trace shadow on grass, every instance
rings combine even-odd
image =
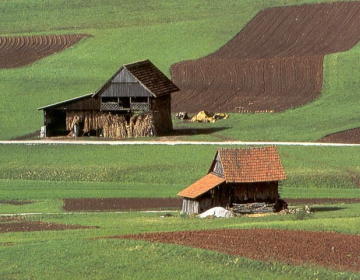
[[[12,140],[35,140],[39,138],[40,134],[40,130],[38,130],[32,133],[27,134],[13,138],[9,139]]]
[[[218,132],[229,129],[228,127],[214,127],[212,128],[177,128],[172,131],[172,132],[167,134],[167,136],[182,136],[199,135],[204,134],[204,135],[208,134],[212,134]]]

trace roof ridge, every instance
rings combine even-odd
[[[146,62],[150,62],[150,63],[152,62],[148,59],[143,59],[145,60],[141,60],[125,64],[122,65],[122,67],[130,66],[131,65],[140,64]]]

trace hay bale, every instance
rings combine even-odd
[[[66,114],[66,129],[70,131],[70,135],[72,135],[75,125],[83,125],[83,132],[87,133],[93,130],[102,130],[102,136],[105,138],[112,138],[119,139],[135,137],[143,137],[155,135],[155,128],[152,114],[133,115],[127,123],[125,116],[121,114],[113,114],[110,112],[97,112],[93,111],[85,112],[68,111]]]

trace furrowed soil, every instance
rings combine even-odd
[[[333,269],[356,272],[360,271],[360,236],[327,232],[292,231],[286,230],[258,229],[248,229],[244,230],[230,229],[222,230],[185,231],[177,232],[151,233],[134,235],[112,236],[104,238],[113,238],[143,240],[154,242],[169,243],[216,251],[235,256],[239,256],[257,260],[274,262],[277,261],[292,265],[305,265],[303,264],[317,265]]]
[[[64,199],[64,204],[63,209],[70,212],[73,211],[118,211],[141,210],[165,210],[163,209],[181,210],[182,204],[182,199],[178,198],[78,198],[76,199],[73,198],[69,199]],[[290,206],[294,204],[305,204],[312,205],[316,204],[343,203],[360,203],[360,199],[332,199],[328,198],[310,199],[285,199],[285,200]]]
[[[17,221],[13,223],[14,219],[9,219],[10,222],[1,222],[1,219],[0,222],[0,233],[17,232],[41,231],[55,231],[62,230],[75,229],[94,228],[92,227],[86,227],[78,225],[59,224],[57,223],[47,223],[39,221],[35,221],[15,220]]]
[[[326,143],[341,143],[356,144],[360,144],[360,128],[354,128],[356,129],[352,129],[344,131],[331,134],[324,137],[318,140],[317,142]]]
[[[360,2],[342,2],[321,4],[293,6],[267,9],[260,12],[249,22],[245,28],[226,44],[214,53],[197,60],[180,62],[171,66],[171,74],[174,82],[182,91],[172,94],[172,111],[197,112],[201,110],[207,110],[219,112],[276,112],[303,105],[310,102],[320,95],[323,82],[323,61],[324,55],[348,50],[360,41]]]
[[[65,211],[117,211],[140,210],[152,210],[171,209],[180,210],[182,203],[182,199],[176,198],[82,198],[80,199],[64,199],[64,207],[63,207]]]
[[[43,35],[41,36],[30,36],[8,37],[0,37],[0,68],[15,68],[25,66],[34,63],[34,62],[52,54],[60,52],[79,42],[83,38],[87,35]]]

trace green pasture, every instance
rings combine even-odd
[[[58,54],[48,57],[29,66],[16,69],[0,70],[0,139],[9,139],[33,132],[39,129],[42,124],[42,113],[37,111],[38,107],[93,92],[97,89],[123,64],[148,58],[167,74],[172,64],[184,60],[195,59],[215,51],[237,34],[258,11],[267,7],[307,3],[330,2],[305,0],[299,1],[282,0],[268,1],[259,0],[235,1],[207,1],[203,0],[189,1],[117,1],[113,0],[99,1],[12,0],[0,2],[0,35],[7,36],[45,34],[86,34],[91,35],[76,45]],[[356,64],[360,51],[360,47],[356,46],[348,52],[327,55],[324,64],[324,84],[322,96],[309,105],[277,114],[232,114],[229,120],[213,125],[222,128],[211,134],[189,137],[196,140],[220,139],[302,141],[313,141],[327,134],[359,126],[360,114],[356,104],[359,83],[360,71]],[[177,129],[185,126],[180,123],[175,123]]]
[[[176,197],[176,193],[207,173],[217,146],[118,146],[0,145],[0,201],[17,200],[33,202],[25,205],[0,204],[0,214],[43,213],[26,216],[27,220],[96,226],[92,229],[14,233],[0,233],[0,279],[260,279],[360,279],[360,275],[307,265],[301,266],[290,266],[271,261],[263,262],[180,246],[118,239],[91,239],[102,236],[148,232],[221,228],[271,228],[325,231],[353,234],[360,234],[360,206],[356,204],[313,205],[313,213],[308,216],[294,215],[278,215],[254,218],[242,217],[227,220],[187,218],[172,212],[172,217],[160,218],[165,213],[116,212],[64,213],[62,198],[103,197]],[[91,35],[73,47],[28,66],[17,69],[0,70],[0,139],[10,139],[38,130],[42,124],[42,113],[35,110],[42,106],[95,91],[123,64],[148,58],[170,77],[170,65],[179,61],[198,58],[216,50],[237,34],[256,13],[265,7],[331,1],[289,0],[178,1],[54,0],[0,0],[0,36],[9,36],[44,34],[86,34]],[[213,124],[186,124],[180,121],[174,121],[175,130],[189,130],[188,140],[248,140],[313,141],[327,134],[359,126],[360,113],[356,104],[360,73],[356,63],[360,53],[358,45],[347,52],[326,56],[324,64],[324,84],[322,96],[309,105],[277,114],[231,114],[229,119]],[[278,147],[288,178],[280,189],[283,198],[359,198],[360,147],[333,148],[329,147],[284,147]],[[199,130],[199,134],[191,136],[191,130]]]
[[[19,206],[9,205],[2,205],[3,213],[36,212],[62,212],[62,206],[61,199],[67,198],[156,197],[176,197],[177,193],[205,175],[213,159],[217,146],[197,145],[193,146],[187,145],[174,146],[158,145],[116,146],[80,145],[0,145],[0,186],[1,200],[30,200],[36,203]],[[317,147],[277,146],[288,178],[283,183],[280,191],[283,198],[359,198],[360,162],[359,154],[360,148],[356,147]]]
[[[333,270],[311,265],[291,266],[269,260],[268,262],[255,261],[244,258],[209,251],[174,245],[117,239],[92,239],[97,237],[160,231],[192,230],[226,228],[269,228],[301,230],[328,231],[355,234],[360,234],[360,208],[358,204],[342,204],[329,206],[314,206],[314,212],[306,217],[291,215],[277,215],[261,217],[240,217],[229,219],[209,219],[185,218],[176,213],[170,213],[173,216],[162,218],[163,213],[94,213],[35,215],[26,217],[27,220],[93,226],[98,228],[60,231],[47,231],[20,233],[1,233],[0,250],[1,279],[145,279],[182,279],[186,278],[197,279],[234,279],[287,279],[354,279],[360,279],[358,274]]]
[[[292,266],[272,261],[264,262],[181,246],[119,239],[92,239],[97,237],[150,232],[228,228],[267,228],[297,230],[326,231],[360,235],[360,204],[325,204],[312,206],[312,213],[308,215],[274,215],[259,217],[240,217],[229,219],[200,219],[193,217],[185,217],[177,212],[162,213],[125,212],[121,213],[111,212],[65,213],[62,198],[101,197],[175,197],[177,192],[201,177],[206,173],[218,146],[165,146],[143,145],[134,146],[24,145],[0,145],[0,200],[18,200],[32,202],[22,205],[0,204],[0,214],[35,213],[23,216],[25,220],[97,227],[78,230],[0,233],[0,279],[166,279],[170,278],[213,279],[290,279],[360,279],[359,275],[348,272],[338,271],[312,265]],[[360,194],[358,183],[360,160],[358,147],[312,147],[278,146],[280,155],[288,177],[283,185],[281,193],[283,197],[294,198],[328,197],[333,198],[357,198]],[[0,227],[5,221],[0,219]]]

